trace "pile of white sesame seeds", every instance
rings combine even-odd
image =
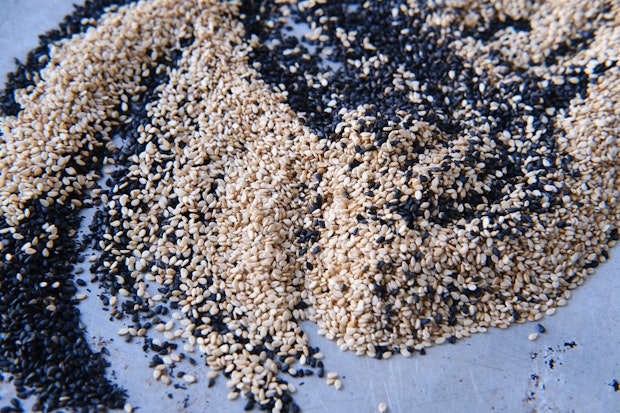
[[[13,259],[2,239],[21,240],[20,255],[45,258],[58,253],[54,242],[59,234],[52,216],[34,216],[32,202],[45,210],[100,205],[91,237],[100,253],[94,268],[113,316],[136,315],[133,326],[119,333],[129,337],[148,337],[151,327],[179,345],[166,348],[166,361],[155,365],[153,377],[170,384],[171,366],[187,354],[203,354],[210,369],[226,374],[230,400],[245,396],[248,409],[257,406],[277,412],[299,411],[289,395],[297,389],[282,378],[282,373],[325,375],[321,353],[310,345],[298,322],[309,319],[320,325],[319,333],[358,354],[386,359],[396,353],[409,356],[430,346],[516,322],[538,320],[570,298],[570,294],[606,257],[618,234],[620,91],[620,13],[615,3],[596,19],[590,15],[605,3],[585,6],[576,1],[517,6],[504,10],[514,22],[531,14],[531,32],[508,30],[484,45],[468,36],[453,46],[459,56],[489,75],[475,86],[478,92],[511,86],[509,73],[492,65],[491,53],[497,49],[516,67],[531,67],[542,84],[562,83],[576,66],[587,79],[584,95],[576,94],[565,108],[535,108],[553,120],[537,125],[533,116],[523,115],[522,137],[505,132],[489,137],[489,117],[456,135],[396,107],[401,123],[387,123],[379,134],[368,130],[380,117],[370,103],[341,108],[330,100],[324,111],[339,116],[328,137],[317,133],[287,103],[295,91],[261,80],[261,65],[253,63],[253,52],[261,46],[259,38],[248,36],[239,16],[242,1],[152,0],[112,8],[84,32],[50,45],[49,61],[27,88],[14,91],[20,112],[0,118],[0,216],[4,222],[0,244],[5,261]],[[583,30],[591,30],[590,46],[550,63],[545,61],[555,46]],[[489,170],[501,146],[505,156],[523,156],[525,172],[498,189],[493,186],[511,172],[504,166]],[[453,113],[454,118],[482,119],[481,108],[465,100]],[[498,17],[477,2],[466,20],[468,25]],[[290,1],[276,9],[320,10],[324,2]],[[443,17],[453,22],[452,3],[437,10],[427,24],[441,26]],[[104,165],[114,173],[109,191],[96,185]],[[413,85],[408,102],[432,102],[422,87]],[[408,1],[391,14],[420,11]],[[344,385],[335,373],[328,373],[327,382],[339,389]],[[553,145],[538,145],[545,137],[542,128],[552,130]],[[568,22],[564,8],[580,11]],[[541,42],[544,54],[534,52],[533,40]],[[513,94],[513,111],[525,110]],[[201,379],[185,374],[187,384]],[[122,145],[111,142],[119,134]]]

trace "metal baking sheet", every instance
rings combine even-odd
[[[533,342],[526,337],[537,329],[534,323],[517,325],[505,330],[495,329],[458,342],[432,347],[426,356],[416,356],[410,359],[398,356],[382,361],[341,352],[335,344],[317,335],[317,327],[311,323],[303,324],[311,338],[311,344],[319,346],[325,355],[328,370],[341,374],[344,387],[339,392],[318,378],[292,379],[298,390],[295,398],[305,413],[377,412],[379,402],[386,402],[390,412],[615,412],[620,411],[620,394],[611,383],[620,380],[620,300],[616,299],[620,288],[620,251],[616,247],[611,256],[582,287],[574,291],[573,298],[553,316],[541,320],[548,331]],[[242,412],[244,401],[228,402],[224,379],[220,378],[214,388],[207,388],[206,367],[182,366],[197,377],[197,382],[179,390],[155,381],[148,366],[151,357],[143,353],[138,343],[127,343],[115,333],[123,326],[121,322],[110,322],[97,297],[97,286],[89,286],[88,297],[80,306],[91,344],[95,349],[105,346],[111,352],[109,376],[128,390],[130,403],[142,412]],[[5,74],[14,68],[13,58],[23,59],[28,51],[37,45],[37,35],[57,26],[63,16],[72,10],[72,0],[0,0],[0,79],[4,82]],[[0,406],[7,405],[13,395],[12,384],[0,382]]]

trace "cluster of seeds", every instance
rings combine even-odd
[[[617,96],[617,57],[608,55],[610,43],[619,41],[614,29],[618,16],[610,3],[599,2],[574,14],[564,12],[565,3],[525,3],[517,9],[489,7],[477,2],[366,2],[362,4],[306,1],[295,5],[264,1],[245,10],[249,34],[262,40],[251,56],[266,81],[289,92],[288,104],[303,116],[319,139],[302,162],[308,166],[300,177],[309,206],[298,238],[307,268],[305,276],[310,318],[320,324],[320,333],[338,342],[341,349],[381,358],[399,352],[406,355],[435,343],[452,342],[488,327],[538,319],[555,305],[563,305],[588,271],[607,257],[607,241],[617,239],[617,179],[614,159],[617,149]],[[558,29],[557,17],[561,15],[575,18]],[[552,42],[539,50],[531,45]],[[607,91],[603,97],[599,91],[603,83]],[[301,37],[299,26],[307,28]]]
[[[342,349],[379,358],[425,352],[425,347],[516,322],[538,319],[570,298],[570,292],[607,257],[607,249],[617,238],[619,176],[616,172],[620,107],[620,12],[613,2],[485,2],[464,0],[377,2],[154,0],[101,9],[112,2],[99,3],[90,17],[78,9],[79,25],[69,20],[48,46],[10,78],[11,89],[2,97],[0,176],[0,291],[0,368],[14,376],[20,397],[35,387],[41,408],[122,408],[125,394],[105,378],[105,359],[89,348],[80,325],[72,269],[83,246],[75,241],[83,207],[98,206],[88,239],[98,252],[91,271],[112,318],[129,318],[132,324],[118,332],[129,341],[140,337],[153,356],[154,377],[168,384],[174,379],[175,364],[194,353],[205,356],[210,386],[220,370],[226,376],[230,399],[246,398],[245,410],[300,411],[290,395],[297,390],[282,375],[326,377],[338,390],[344,385],[336,373],[326,373],[319,348],[312,347],[298,322],[310,319]],[[201,382],[200,376],[180,375],[186,383]],[[97,183],[103,172],[111,174],[104,188]]]
[[[292,172],[303,167],[295,161],[295,138],[307,135],[293,112],[283,102],[284,96],[271,91],[247,65],[248,44],[242,42],[243,26],[229,17],[235,5],[214,3],[193,17],[194,36],[168,74],[168,81],[156,88],[157,97],[146,105],[144,123],[138,126],[136,139],[121,150],[113,188],[101,194],[105,207],[96,218],[98,248],[103,252],[95,271],[112,294],[127,297],[114,313],[137,315],[137,323],[130,334],[141,336],[151,326],[164,333],[166,340],[184,339],[183,353],[204,352],[208,366],[226,373],[233,400],[243,393],[249,402],[276,411],[296,410],[288,395],[295,388],[277,376],[281,370],[288,372],[297,359],[303,365],[317,366],[321,356],[311,349],[297,322],[306,316],[297,308],[303,289],[303,275],[296,262],[295,229],[301,225],[299,190]],[[162,320],[157,311],[163,301],[172,309],[172,320]],[[160,362],[156,375],[160,380],[169,381],[170,366]],[[156,350],[169,345],[155,343]],[[174,347],[163,351],[175,354]]]

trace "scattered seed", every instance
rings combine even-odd
[[[343,386],[342,381],[340,379],[336,379],[333,384],[336,389],[337,390],[341,390],[341,389]]]

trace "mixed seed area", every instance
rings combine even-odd
[[[618,102],[598,94],[602,85],[617,89],[617,59],[607,54],[609,38],[603,35],[615,25],[611,5],[600,1],[593,9],[580,11],[560,34],[556,25],[564,3],[529,4],[515,10],[484,7],[477,2],[447,2],[443,5],[423,2],[306,2],[295,5],[261,2],[245,12],[249,35],[259,37],[262,45],[253,51],[253,63],[271,85],[289,92],[288,104],[305,118],[318,137],[318,157],[312,155],[303,162],[316,168],[306,168],[304,195],[310,204],[299,237],[307,262],[306,281],[311,318],[319,323],[322,333],[345,349],[385,358],[396,352],[407,354],[435,343],[455,340],[491,326],[504,327],[515,321],[539,319],[546,310],[565,302],[588,270],[606,257],[607,242],[617,237],[615,164]],[[305,36],[298,35],[300,25],[307,28]],[[531,45],[552,42],[539,50]],[[592,156],[595,147],[605,152]]]
[[[153,377],[167,384],[181,378],[187,385],[203,379],[190,374],[175,375],[175,363],[201,355],[210,370],[205,381],[210,387],[219,372],[225,376],[231,401],[243,396],[246,410],[301,411],[291,395],[297,390],[287,377],[317,375],[339,390],[344,384],[336,373],[326,371],[319,348],[312,347],[299,322],[309,319],[342,349],[378,358],[425,353],[428,346],[457,340],[492,327],[539,319],[567,301],[574,290],[606,257],[617,238],[619,176],[616,171],[620,112],[620,10],[612,1],[487,2],[466,0],[426,1],[276,1],[154,0],[129,2],[94,2],[79,10],[12,75],[1,99],[0,192],[0,370],[10,374],[20,397],[36,392],[36,410],[67,407],[89,411],[123,407],[127,395],[105,377],[106,358],[89,347],[80,321],[74,269],[87,246],[97,250],[90,282],[102,289],[102,304],[112,318],[130,320],[118,334],[152,352]],[[87,240],[79,241],[80,210],[97,207]]]

